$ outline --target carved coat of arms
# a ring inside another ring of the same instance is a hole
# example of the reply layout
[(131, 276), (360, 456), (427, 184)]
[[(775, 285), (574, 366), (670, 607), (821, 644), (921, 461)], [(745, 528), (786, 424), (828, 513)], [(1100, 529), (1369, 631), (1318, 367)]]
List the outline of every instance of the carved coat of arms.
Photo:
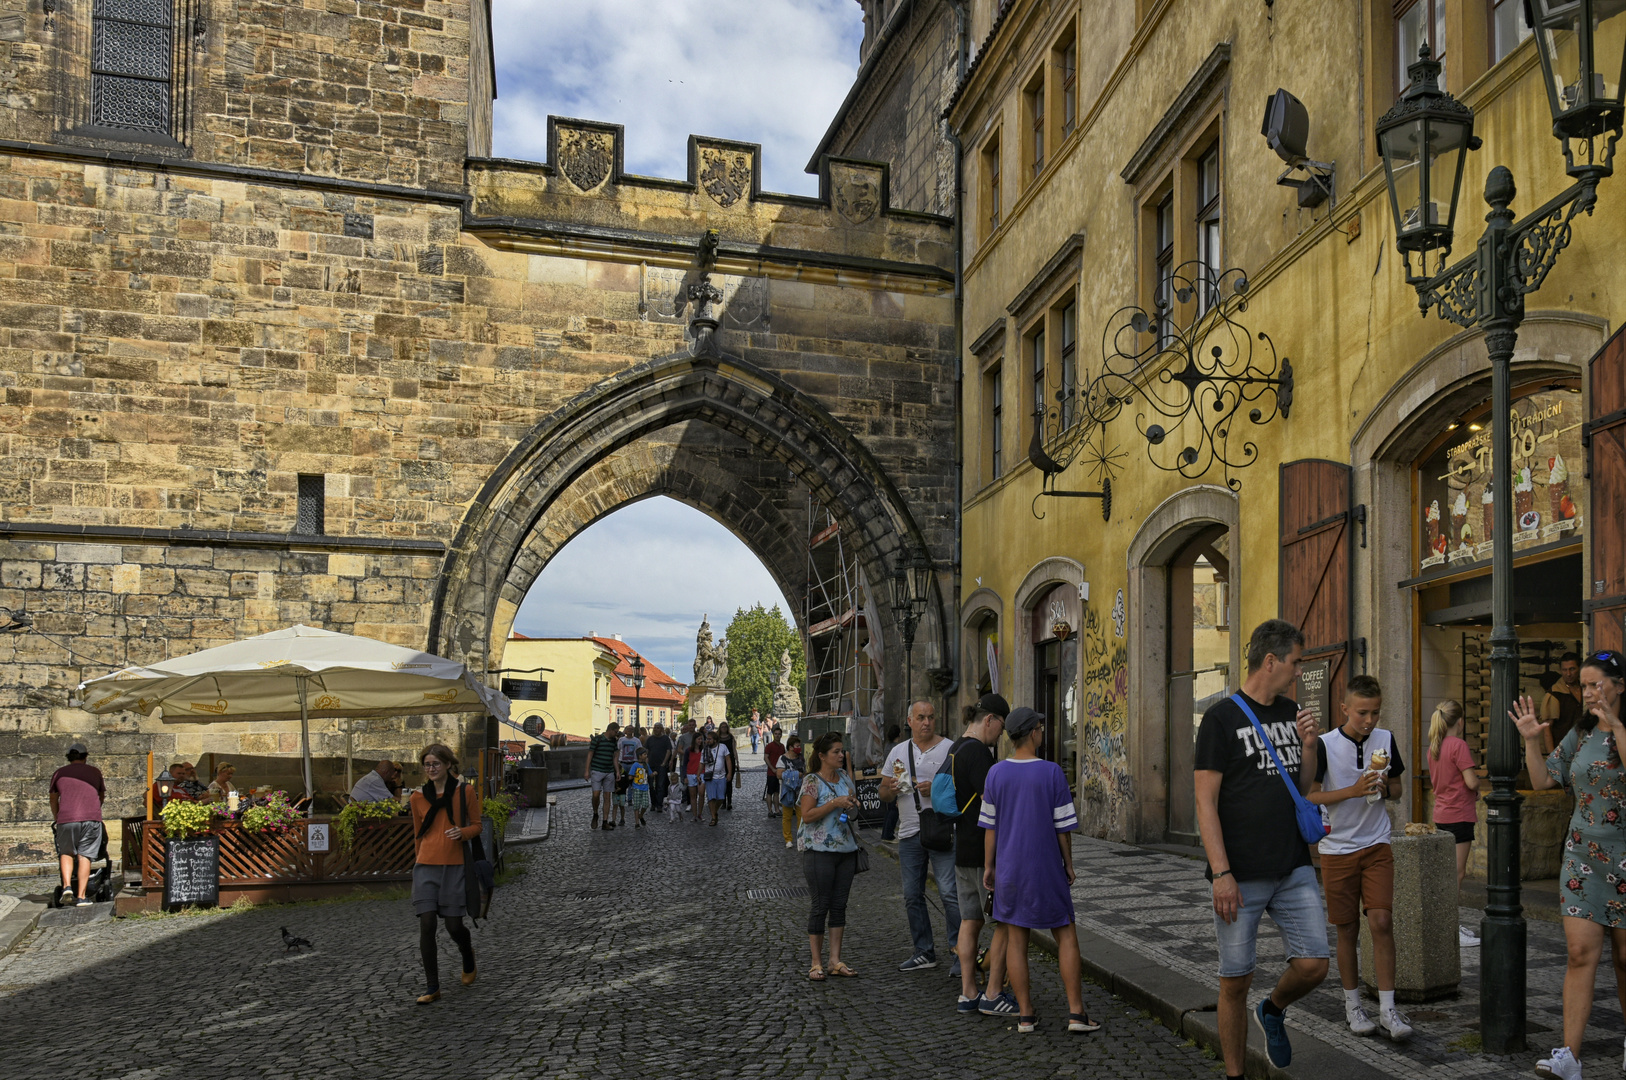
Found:
[(831, 180), (832, 186), (832, 200), (838, 212), (855, 225), (861, 225), (875, 215), (880, 206), (880, 193), (878, 180), (873, 173), (846, 166), (832, 166)]
[(608, 178), (613, 163), (613, 136), (606, 132), (561, 128), (558, 133), (558, 163), (560, 171), (582, 192), (594, 190)]
[(731, 151), (713, 148), (703, 148), (700, 152), (700, 167), (699, 182), (706, 192), (724, 208), (730, 207), (749, 192), (752, 179), (752, 162), (749, 154), (738, 151)]

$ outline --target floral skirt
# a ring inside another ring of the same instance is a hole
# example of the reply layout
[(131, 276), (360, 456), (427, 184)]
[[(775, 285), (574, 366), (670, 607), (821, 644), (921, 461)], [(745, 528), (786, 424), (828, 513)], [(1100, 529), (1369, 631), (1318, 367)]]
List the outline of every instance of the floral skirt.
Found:
[(1626, 927), (1626, 838), (1617, 833), (1606, 841), (1588, 838), (1581, 830), (1572, 827), (1565, 841), (1565, 856), (1560, 879), (1561, 890), (1560, 907), (1561, 915), (1586, 919), (1611, 928)]

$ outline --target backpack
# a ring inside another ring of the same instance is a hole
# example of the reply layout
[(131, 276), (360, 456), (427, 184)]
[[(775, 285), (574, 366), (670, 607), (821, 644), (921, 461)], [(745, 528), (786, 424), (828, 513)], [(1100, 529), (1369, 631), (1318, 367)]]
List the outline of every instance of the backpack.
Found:
[(961, 816), (976, 796), (972, 794), (963, 803), (959, 800), (953, 775), (955, 756), (952, 748), (945, 768), (937, 772), (932, 779), (930, 797), (931, 807), (938, 815), (951, 819), (955, 819)]
[(787, 766), (780, 780), (781, 785), (780, 802), (783, 807), (794, 807), (798, 801), (802, 778), (801, 774), (793, 768)]

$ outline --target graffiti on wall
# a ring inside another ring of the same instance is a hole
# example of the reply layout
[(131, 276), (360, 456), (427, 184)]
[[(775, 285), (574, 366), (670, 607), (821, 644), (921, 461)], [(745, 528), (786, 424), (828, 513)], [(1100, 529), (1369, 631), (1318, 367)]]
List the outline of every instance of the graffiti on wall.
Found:
[(1080, 817), (1087, 822), (1086, 828), (1099, 836), (1112, 832), (1122, 836), (1127, 826), (1126, 811), (1133, 798), (1133, 783), (1126, 749), (1128, 682), (1127, 651), (1118, 634), (1111, 635), (1093, 608), (1083, 613), (1084, 631), (1081, 639), (1084, 705), (1079, 768)]

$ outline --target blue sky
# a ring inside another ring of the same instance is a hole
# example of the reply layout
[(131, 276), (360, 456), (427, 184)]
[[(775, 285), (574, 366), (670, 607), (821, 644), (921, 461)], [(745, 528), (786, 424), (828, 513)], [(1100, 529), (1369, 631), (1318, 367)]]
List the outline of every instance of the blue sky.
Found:
[(624, 124), (626, 168), (631, 172), (673, 178), (686, 175), (686, 139), (691, 133), (762, 143), (764, 188), (787, 193), (816, 194), (817, 179), (802, 170), (856, 75), (862, 27), (859, 5), (847, 0), (494, 0), (493, 23), (499, 91), (494, 120), (494, 155), (540, 161), (546, 158), (546, 118), (551, 114)]
[[(626, 127), (625, 166), (631, 172), (678, 179), (686, 175), (686, 142), (691, 133), (762, 143), (764, 188), (787, 193), (817, 194), (817, 179), (802, 170), (854, 79), (862, 30), (861, 11), (852, 0), (494, 0), (493, 17), (499, 96), (495, 106), (494, 155), (540, 161), (546, 158), (546, 117), (551, 114), (619, 123)], [(578, 535), (555, 556), (521, 606), (515, 629), (532, 637), (618, 633), (676, 678), (690, 679), (695, 628), (705, 612), (719, 635), (737, 608), (759, 603), (790, 608), (764, 567), (726, 527), (676, 501), (656, 497), (619, 510)]]

